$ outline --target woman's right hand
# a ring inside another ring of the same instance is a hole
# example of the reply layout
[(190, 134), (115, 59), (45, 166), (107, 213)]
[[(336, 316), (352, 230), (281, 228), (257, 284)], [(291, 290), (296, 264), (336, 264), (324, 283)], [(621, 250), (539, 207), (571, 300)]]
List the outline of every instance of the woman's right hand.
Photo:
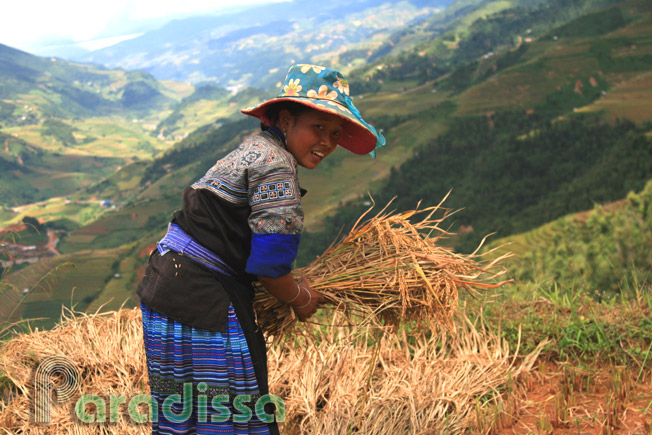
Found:
[(296, 302), (292, 304), (293, 309), (299, 320), (303, 322), (305, 321), (315, 314), (319, 304), (325, 302), (324, 296), (311, 288), (305, 277), (298, 283), (301, 293)]

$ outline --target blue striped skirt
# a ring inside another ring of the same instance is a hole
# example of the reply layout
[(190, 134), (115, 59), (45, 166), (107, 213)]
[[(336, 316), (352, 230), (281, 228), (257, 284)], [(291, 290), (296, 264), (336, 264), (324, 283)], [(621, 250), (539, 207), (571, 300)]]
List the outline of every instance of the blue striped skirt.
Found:
[(175, 321), (141, 304), (144, 339), (152, 400), (152, 434), (269, 434), (268, 426), (257, 417), (255, 404), (260, 395), (251, 358), (245, 336), (237, 318), (233, 306), (229, 306), (227, 330), (223, 333), (195, 328)]

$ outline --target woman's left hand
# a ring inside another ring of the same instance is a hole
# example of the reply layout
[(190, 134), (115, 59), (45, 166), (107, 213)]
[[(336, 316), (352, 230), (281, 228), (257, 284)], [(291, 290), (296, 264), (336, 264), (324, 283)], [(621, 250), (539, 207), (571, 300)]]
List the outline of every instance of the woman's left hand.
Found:
[(302, 278), (302, 280), (298, 283), (301, 294), (295, 303), (292, 303), (293, 309), (299, 320), (303, 322), (310, 318), (317, 310), (319, 304), (325, 302), (324, 296), (311, 288), (306, 278)]

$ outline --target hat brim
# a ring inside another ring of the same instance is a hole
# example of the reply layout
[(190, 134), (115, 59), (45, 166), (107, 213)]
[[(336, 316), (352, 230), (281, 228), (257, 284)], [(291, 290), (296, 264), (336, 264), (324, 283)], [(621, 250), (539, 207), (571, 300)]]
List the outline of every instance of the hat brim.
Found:
[(320, 111), (333, 114), (341, 118), (346, 121), (345, 128), (338, 143), (339, 145), (356, 154), (361, 155), (367, 154), (375, 149), (377, 141), (376, 135), (364, 125), (353, 115), (349, 109), (335, 101), (327, 99), (320, 99), (309, 97), (278, 97), (240, 111), (243, 113), (257, 118), (267, 125), (271, 125), (271, 121), (266, 115), (268, 108), (273, 104), (286, 101), (294, 101)]

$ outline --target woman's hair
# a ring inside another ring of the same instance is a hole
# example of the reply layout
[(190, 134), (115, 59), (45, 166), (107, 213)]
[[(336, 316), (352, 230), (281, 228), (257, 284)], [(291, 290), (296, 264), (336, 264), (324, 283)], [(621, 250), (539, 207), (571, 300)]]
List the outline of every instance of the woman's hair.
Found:
[[(309, 106), (293, 101), (282, 101), (270, 105), (266, 112), (267, 118), (271, 121), (271, 125), (277, 125), (279, 119), (279, 115), (282, 110), (287, 110), (291, 115), (295, 117), (300, 115), (305, 112), (312, 110)], [(262, 131), (267, 130), (268, 126), (261, 122), (261, 127)]]

